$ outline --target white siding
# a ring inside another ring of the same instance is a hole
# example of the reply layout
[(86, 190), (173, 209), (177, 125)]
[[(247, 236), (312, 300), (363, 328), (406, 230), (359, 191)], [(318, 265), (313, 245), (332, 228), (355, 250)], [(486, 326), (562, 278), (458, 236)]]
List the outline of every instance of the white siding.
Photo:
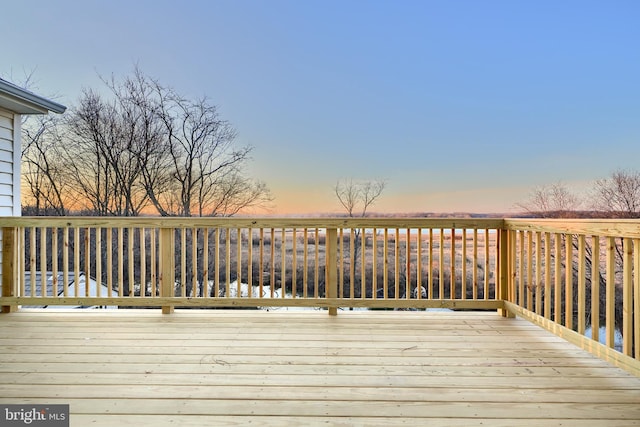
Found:
[(14, 119), (13, 164), (13, 211), (12, 216), (21, 216), (21, 183), (22, 175), (21, 177), (22, 148), (21, 144), (22, 126), (22, 116), (19, 114), (15, 114)]
[[(19, 120), (18, 123), (18, 128), (16, 133), (16, 116), (11, 112), (0, 109), (0, 181), (6, 185), (0, 185), (0, 216), (11, 216), (15, 215), (15, 206), (16, 201), (15, 186), (16, 179), (15, 162), (15, 140), (19, 135)], [(20, 148), (16, 151), (20, 152)], [(19, 206), (19, 198), (17, 202)]]
[(2, 251), (3, 233), (1, 228), (0, 231), (0, 294), (2, 293), (1, 289), (2, 285), (2, 268), (3, 264), (2, 259)]
[(12, 131), (13, 125), (13, 113), (0, 109), (0, 134), (2, 134), (2, 129), (6, 129), (10, 132)]
[[(0, 150), (9, 151), (13, 151), (12, 147), (13, 145), (12, 140), (12, 136), (8, 139), (4, 138), (0, 138)], [(6, 131), (6, 128), (3, 129)]]
[[(0, 109), (0, 216), (15, 216), (20, 215), (20, 160), (21, 150), (20, 146), (21, 116), (6, 110)], [(2, 279), (2, 254), (1, 250), (2, 244), (2, 233), (0, 229), (0, 284)]]

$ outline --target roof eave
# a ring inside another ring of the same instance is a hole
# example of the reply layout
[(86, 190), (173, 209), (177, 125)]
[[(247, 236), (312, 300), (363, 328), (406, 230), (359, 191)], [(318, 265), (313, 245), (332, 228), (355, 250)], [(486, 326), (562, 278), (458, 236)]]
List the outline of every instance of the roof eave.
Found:
[(55, 113), (62, 114), (66, 110), (66, 106), (60, 104), (47, 99), (30, 92), (4, 80), (0, 79), (0, 107), (4, 108), (19, 114), (46, 114), (50, 111)]

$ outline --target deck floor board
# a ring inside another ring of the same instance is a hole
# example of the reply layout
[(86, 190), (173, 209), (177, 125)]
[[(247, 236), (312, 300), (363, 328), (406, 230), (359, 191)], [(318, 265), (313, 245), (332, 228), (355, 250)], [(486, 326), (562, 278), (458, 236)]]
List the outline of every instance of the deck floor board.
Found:
[(0, 315), (0, 404), (70, 404), (72, 426), (159, 426), (252, 425), (269, 427), (295, 425), (368, 426), (420, 425), (439, 426), (629, 426), (640, 425), (640, 379), (587, 353), (525, 320), (501, 318), (494, 312), (464, 312), (342, 311), (334, 318), (321, 311), (184, 310), (165, 316), (155, 310), (75, 311), (42, 310)]

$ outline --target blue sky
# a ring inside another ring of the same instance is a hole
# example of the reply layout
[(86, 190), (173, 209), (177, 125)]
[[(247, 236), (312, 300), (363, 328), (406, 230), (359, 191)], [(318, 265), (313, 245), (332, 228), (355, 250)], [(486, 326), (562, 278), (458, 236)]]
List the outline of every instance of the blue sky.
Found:
[(512, 212), (534, 186), (561, 181), (580, 192), (615, 169), (640, 169), (640, 2), (571, 0), (325, 1), (220, 1), (50, 1), (33, 0), (3, 4), (1, 75), (18, 82), (34, 70), (35, 91), (72, 107), (83, 87), (100, 87), (98, 74), (124, 76), (138, 63), (143, 72), (191, 97), (208, 96), (238, 131), (238, 143), (255, 147), (249, 173), (267, 183), (275, 197), (275, 213), (340, 212), (332, 189), (339, 178), (384, 179), (388, 184), (375, 210), (381, 212)]

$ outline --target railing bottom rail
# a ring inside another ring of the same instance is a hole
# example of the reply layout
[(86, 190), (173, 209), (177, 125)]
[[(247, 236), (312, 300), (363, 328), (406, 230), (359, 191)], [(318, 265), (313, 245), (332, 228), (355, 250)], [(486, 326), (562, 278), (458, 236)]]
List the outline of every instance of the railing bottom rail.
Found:
[(496, 310), (504, 308), (504, 302), (500, 300), (465, 300), (453, 299), (431, 300), (423, 299), (419, 300), (413, 299), (408, 300), (323, 298), (246, 298), (217, 297), (205, 298), (175, 297), (159, 297), (151, 298), (111, 297), (7, 297), (2, 299), (2, 305), (23, 306), (111, 306), (134, 307), (163, 307), (168, 306), (198, 308), (227, 308), (232, 307), (245, 308), (268, 307), (291, 307), (327, 309), (332, 308), (356, 308), (423, 309), (434, 308), (468, 310)]

